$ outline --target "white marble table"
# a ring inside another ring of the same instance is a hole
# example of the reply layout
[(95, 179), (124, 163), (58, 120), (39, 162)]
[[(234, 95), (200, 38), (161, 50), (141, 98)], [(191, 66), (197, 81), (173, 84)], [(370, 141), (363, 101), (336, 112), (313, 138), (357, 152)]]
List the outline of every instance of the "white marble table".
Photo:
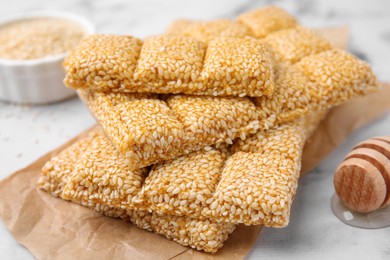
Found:
[[(312, 27), (319, 27), (335, 25), (349, 25), (352, 31), (350, 50), (369, 61), (382, 81), (390, 81), (390, 1), (384, 0), (358, 1), (354, 0), (340, 1), (332, 0), (308, 1), (269, 1), (199, 0), (195, 1), (171, 0), (160, 1), (154, 0), (133, 1), (125, 0), (64, 0), (58, 1), (36, 0), (0, 0), (0, 16), (19, 11), (43, 9), (69, 11), (86, 16), (96, 24), (99, 32), (112, 33), (128, 33), (143, 37), (151, 34), (163, 32), (165, 27), (174, 19), (181, 18), (207, 19), (225, 17), (234, 17), (239, 13), (265, 4), (276, 3), (298, 16), (303, 24)], [(294, 206), (290, 225), (283, 229), (264, 229), (249, 257), (251, 259), (366, 259), (390, 259), (390, 229), (368, 230), (357, 229), (345, 225), (335, 218), (330, 209), (330, 199), (333, 192), (332, 173), (343, 157), (354, 144), (371, 136), (390, 134), (390, 114), (351, 135), (347, 141), (336, 150), (309, 175), (301, 180)], [(22, 107), (0, 102), (0, 179), (25, 166), (43, 154), (51, 150), (93, 124), (94, 120), (78, 99), (74, 98), (54, 105), (35, 107)], [(33, 259), (30, 253), (16, 242), (0, 220), (0, 259)]]

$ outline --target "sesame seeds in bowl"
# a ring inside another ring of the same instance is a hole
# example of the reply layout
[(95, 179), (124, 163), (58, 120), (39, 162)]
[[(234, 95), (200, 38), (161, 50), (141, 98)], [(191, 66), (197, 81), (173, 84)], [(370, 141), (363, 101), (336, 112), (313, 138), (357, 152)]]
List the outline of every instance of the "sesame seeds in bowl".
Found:
[(41, 18), (30, 18), (17, 21), (6, 24), (0, 27), (0, 46), (3, 46), (0, 50), (0, 59), (19, 60), (29, 60), (50, 57), (65, 53), (74, 48), (85, 35), (85, 30), (76, 23), (62, 18), (43, 17)]
[(44, 104), (62, 100), (75, 95), (75, 92), (65, 87), (63, 83), (64, 73), (62, 65), (65, 58), (72, 49), (78, 45), (82, 38), (86, 35), (94, 32), (94, 28), (92, 24), (84, 18), (76, 15), (60, 12), (30, 12), (10, 16), (0, 20), (0, 100), (16, 103), (29, 104)]

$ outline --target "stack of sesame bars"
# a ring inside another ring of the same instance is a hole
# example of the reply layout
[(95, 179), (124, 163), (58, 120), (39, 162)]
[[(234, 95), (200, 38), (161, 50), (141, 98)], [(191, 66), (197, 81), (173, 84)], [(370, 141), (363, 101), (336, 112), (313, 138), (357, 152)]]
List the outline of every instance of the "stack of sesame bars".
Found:
[(51, 159), (42, 170), (39, 187), (55, 196), (81, 204), (108, 216), (123, 218), (142, 228), (162, 235), (183, 245), (213, 253), (219, 249), (238, 224), (283, 227), (289, 223), (290, 210), (297, 186), (304, 143), (330, 108), (346, 101), (375, 91), (378, 87), (377, 81), (369, 65), (343, 50), (333, 48), (329, 42), (310, 30), (299, 25), (295, 18), (277, 7), (267, 7), (241, 14), (236, 20), (223, 19), (205, 22), (181, 20), (172, 24), (165, 35), (154, 36), (143, 40), (127, 35), (90, 35), (69, 55), (65, 63), (66, 74), (65, 83), (68, 87), (75, 88), (99, 123), (88, 135)]

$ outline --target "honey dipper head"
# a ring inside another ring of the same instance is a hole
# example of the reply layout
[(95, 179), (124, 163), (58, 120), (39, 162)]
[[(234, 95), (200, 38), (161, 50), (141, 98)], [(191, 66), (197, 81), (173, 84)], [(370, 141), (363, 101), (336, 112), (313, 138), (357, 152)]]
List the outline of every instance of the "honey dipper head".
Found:
[(336, 192), (342, 202), (351, 209), (358, 212), (370, 212), (382, 207), (385, 207), (390, 204), (390, 147), (389, 138), (381, 137), (376, 137), (368, 140), (357, 145), (346, 157), (336, 171), (334, 178), (334, 184)]

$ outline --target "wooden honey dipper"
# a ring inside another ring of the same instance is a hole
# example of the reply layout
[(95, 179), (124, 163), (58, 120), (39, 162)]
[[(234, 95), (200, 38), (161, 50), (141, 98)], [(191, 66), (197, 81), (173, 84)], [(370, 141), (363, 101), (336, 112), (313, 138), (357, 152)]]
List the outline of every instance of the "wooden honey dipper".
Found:
[(390, 136), (385, 136), (381, 137), (375, 137), (360, 143), (354, 147), (337, 169), (334, 178), (334, 184), (336, 192), (342, 202), (351, 209), (358, 212), (370, 212), (390, 205)]

